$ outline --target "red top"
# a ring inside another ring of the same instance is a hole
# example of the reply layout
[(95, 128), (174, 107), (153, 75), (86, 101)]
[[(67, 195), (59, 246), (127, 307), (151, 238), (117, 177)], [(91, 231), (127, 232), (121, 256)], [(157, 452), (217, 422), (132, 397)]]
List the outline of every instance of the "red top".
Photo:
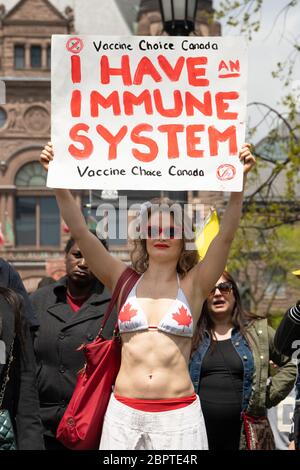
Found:
[(87, 300), (88, 296), (85, 297), (75, 298), (68, 292), (67, 293), (67, 302), (70, 306), (74, 312), (77, 312), (81, 307), (86, 300)]

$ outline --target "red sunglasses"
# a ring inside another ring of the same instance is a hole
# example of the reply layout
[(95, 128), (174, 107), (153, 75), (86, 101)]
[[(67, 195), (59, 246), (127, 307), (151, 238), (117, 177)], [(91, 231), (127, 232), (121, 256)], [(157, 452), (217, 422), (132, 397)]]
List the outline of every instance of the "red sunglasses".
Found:
[(164, 239), (181, 239), (182, 237), (182, 232), (181, 227), (176, 227), (172, 226), (161, 228), (163, 227), (159, 226), (149, 225), (147, 228), (147, 234), (148, 238), (153, 239), (157, 239), (162, 235)]

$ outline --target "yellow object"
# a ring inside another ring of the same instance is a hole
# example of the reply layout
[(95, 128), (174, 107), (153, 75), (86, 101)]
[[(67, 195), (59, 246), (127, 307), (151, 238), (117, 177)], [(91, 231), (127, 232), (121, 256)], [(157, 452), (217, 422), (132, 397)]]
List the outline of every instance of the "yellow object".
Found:
[(205, 256), (209, 246), (212, 241), (218, 233), (220, 226), (218, 216), (215, 209), (208, 218), (205, 223), (203, 230), (199, 234), (196, 239), (196, 247), (198, 251), (200, 257), (202, 260)]
[(300, 278), (300, 270), (295, 270), (297, 271), (294, 271), (291, 273), (298, 277)]

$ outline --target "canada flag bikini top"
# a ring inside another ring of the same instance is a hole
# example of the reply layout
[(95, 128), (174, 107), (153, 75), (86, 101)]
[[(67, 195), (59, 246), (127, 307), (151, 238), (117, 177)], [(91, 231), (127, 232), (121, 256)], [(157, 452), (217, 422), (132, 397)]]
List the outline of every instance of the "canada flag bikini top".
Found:
[(145, 314), (139, 303), (139, 300), (136, 296), (137, 287), (143, 276), (141, 277), (132, 289), (119, 313), (118, 321), (119, 331), (121, 333), (130, 333), (142, 330), (158, 330), (170, 334), (191, 337), (193, 336), (193, 319), (188, 302), (184, 293), (180, 286), (178, 276), (178, 290), (176, 298), (157, 326), (149, 325)]

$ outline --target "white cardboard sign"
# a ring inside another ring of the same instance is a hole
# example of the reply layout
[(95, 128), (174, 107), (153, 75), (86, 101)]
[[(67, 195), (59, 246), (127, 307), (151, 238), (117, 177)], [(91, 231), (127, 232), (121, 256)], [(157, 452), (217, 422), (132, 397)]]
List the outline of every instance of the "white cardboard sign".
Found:
[(197, 190), (242, 191), (243, 170), (238, 158), (238, 152), (245, 138), (247, 65), (247, 44), (243, 37), (118, 37), (53, 35), (52, 40), (52, 140), (56, 157), (48, 170), (48, 187), (81, 189), (154, 190)]

